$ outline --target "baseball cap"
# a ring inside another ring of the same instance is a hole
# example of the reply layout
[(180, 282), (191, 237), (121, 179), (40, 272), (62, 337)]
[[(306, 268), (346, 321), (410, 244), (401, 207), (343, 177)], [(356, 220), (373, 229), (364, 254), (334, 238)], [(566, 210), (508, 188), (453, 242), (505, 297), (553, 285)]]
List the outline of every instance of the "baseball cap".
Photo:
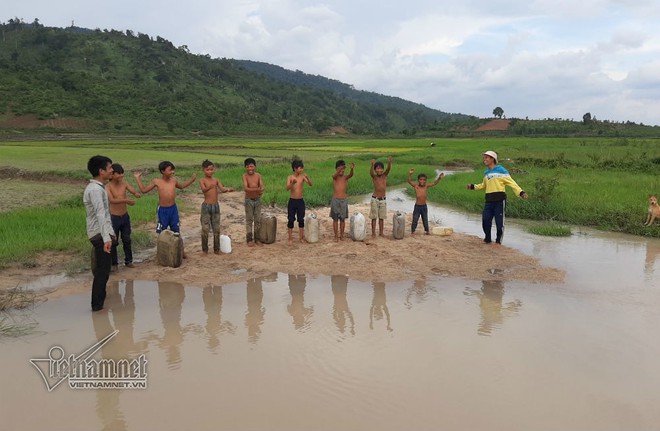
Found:
[(481, 154), (486, 155), (487, 155), (495, 159), (496, 164), (497, 163), (498, 157), (497, 153), (493, 151), (490, 150), (483, 153)]

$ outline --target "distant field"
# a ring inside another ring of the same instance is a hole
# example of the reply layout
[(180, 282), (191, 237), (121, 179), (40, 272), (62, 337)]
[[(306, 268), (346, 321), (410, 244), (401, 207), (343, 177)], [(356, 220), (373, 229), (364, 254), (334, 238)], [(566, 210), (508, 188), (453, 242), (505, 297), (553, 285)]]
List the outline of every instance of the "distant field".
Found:
[(0, 212), (7, 212), (19, 209), (37, 207), (56, 207), (60, 201), (79, 194), (82, 198), (82, 193), (84, 188), (84, 184), (78, 185), (14, 179), (0, 179)]

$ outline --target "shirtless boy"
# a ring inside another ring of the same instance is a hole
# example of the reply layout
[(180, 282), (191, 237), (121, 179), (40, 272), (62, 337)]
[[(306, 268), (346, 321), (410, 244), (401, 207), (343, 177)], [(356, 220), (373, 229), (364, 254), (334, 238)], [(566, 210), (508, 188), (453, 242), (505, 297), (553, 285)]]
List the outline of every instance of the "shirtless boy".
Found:
[(372, 178), (374, 186), (374, 191), (372, 195), (370, 206), (370, 217), (372, 224), (372, 237), (376, 237), (376, 219), (378, 219), (379, 229), (379, 236), (383, 237), (384, 221), (387, 213), (386, 198), (387, 177), (391, 169), (392, 157), (389, 155), (387, 168), (385, 170), (383, 163), (371, 160), (370, 174)]
[(264, 191), (264, 186), (261, 175), (256, 172), (256, 161), (252, 158), (247, 158), (244, 162), (245, 172), (242, 177), (245, 200), (246, 230), (246, 240), (248, 246), (262, 245), (258, 238), (261, 220), (261, 197)]
[(426, 235), (429, 235), (428, 215), (427, 198), (427, 189), (436, 185), (444, 177), (444, 173), (440, 173), (437, 179), (431, 184), (427, 184), (427, 176), (421, 172), (417, 178), (417, 184), (413, 183), (411, 178), (414, 172), (414, 169), (410, 169), (408, 177), (408, 183), (414, 188), (416, 196), (416, 201), (413, 212), (413, 216), (411, 228), (411, 234), (414, 235), (420, 216), (421, 216), (424, 229)]
[(304, 231), (305, 203), (303, 197), (303, 189), (304, 183), (307, 183), (311, 188), (312, 184), (307, 175), (303, 172), (304, 166), (302, 160), (297, 159), (292, 162), (292, 169), (294, 173), (287, 177), (286, 190), (290, 192), (290, 198), (288, 202), (288, 221), (287, 225), (288, 231), (288, 243), (292, 244), (294, 222), (297, 218), (299, 230), (299, 241), (303, 243)]
[(218, 200), (218, 191), (224, 193), (233, 191), (233, 189), (228, 187), (224, 187), (219, 179), (213, 177), (215, 169), (214, 163), (207, 159), (203, 161), (202, 166), (205, 177), (199, 180), (202, 192), (204, 195), (204, 201), (201, 205), (200, 218), (202, 229), (201, 237), (202, 243), (202, 252), (208, 254), (208, 240), (210, 229), (213, 231), (213, 247), (215, 255), (220, 253), (220, 208)]
[(159, 164), (159, 170), (163, 177), (153, 179), (150, 184), (144, 186), (141, 179), (142, 172), (135, 172), (134, 176), (142, 193), (147, 193), (155, 188), (158, 188), (159, 202), (157, 210), (157, 224), (156, 231), (159, 235), (165, 229), (170, 228), (176, 235), (180, 234), (180, 224), (178, 211), (175, 200), (176, 194), (176, 189), (183, 189), (191, 185), (196, 179), (195, 172), (190, 179), (183, 183), (178, 182), (175, 176), (175, 168), (172, 162), (164, 161)]
[(131, 185), (124, 181), (125, 172), (123, 168), (119, 163), (112, 164), (113, 174), (111, 181), (106, 186), (106, 191), (108, 195), (111, 218), (113, 229), (116, 235), (116, 239), (113, 243), (111, 251), (112, 265), (113, 270), (117, 270), (118, 266), (118, 255), (117, 251), (119, 236), (123, 245), (125, 267), (134, 268), (131, 241), (131, 225), (127, 205), (133, 206), (135, 202), (127, 197), (127, 192), (130, 192), (135, 198), (140, 198), (140, 194), (136, 192)]
[(347, 185), (348, 181), (354, 174), (354, 163), (350, 163), (350, 171), (348, 175), (345, 174), (346, 164), (344, 160), (338, 160), (336, 163), (336, 171), (333, 175), (333, 197), (331, 202), (330, 216), (333, 220), (334, 239), (336, 243), (339, 240), (343, 240), (345, 228), (345, 221), (348, 217)]

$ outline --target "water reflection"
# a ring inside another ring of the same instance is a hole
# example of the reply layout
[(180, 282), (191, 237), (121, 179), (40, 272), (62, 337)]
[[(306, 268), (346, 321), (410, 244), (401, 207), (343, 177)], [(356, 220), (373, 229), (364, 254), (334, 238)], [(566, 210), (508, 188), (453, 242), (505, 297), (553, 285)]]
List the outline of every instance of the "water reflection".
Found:
[(306, 329), (310, 324), (314, 309), (311, 307), (305, 307), (304, 302), (304, 293), (306, 286), (306, 275), (295, 275), (289, 274), (288, 277), (289, 288), (291, 296), (291, 302), (287, 307), (288, 312), (292, 316), (294, 326), (296, 330)]
[(479, 335), (490, 336), (494, 329), (501, 327), (506, 318), (517, 314), (522, 306), (522, 302), (517, 299), (503, 305), (504, 285), (501, 280), (483, 280), (481, 290), (466, 288), (464, 294), (478, 297), (481, 314), (481, 319), (477, 332)]
[(650, 239), (646, 244), (646, 249), (644, 269), (645, 274), (647, 279), (651, 279), (654, 274), (654, 267), (656, 262), (660, 257), (660, 240), (656, 240)]
[(262, 278), (254, 278), (247, 281), (247, 310), (245, 316), (245, 325), (247, 329), (248, 339), (249, 343), (256, 343), (259, 339), (261, 332), (261, 326), (264, 322), (265, 309), (262, 305), (263, 297), (263, 293)]
[[(108, 286), (105, 304), (106, 309), (91, 314), (94, 332), (97, 340), (101, 340), (118, 328), (119, 332), (112, 341), (103, 345), (100, 351), (101, 358), (106, 359), (120, 360), (129, 358), (129, 353), (139, 351), (133, 339), (133, 331), (135, 312), (135, 306), (133, 298), (133, 282), (126, 282), (123, 300), (119, 292), (119, 285), (113, 283)], [(95, 389), (96, 403), (95, 410), (104, 430), (126, 430), (128, 427), (120, 406), (120, 395), (123, 391), (111, 389)], [(114, 327), (110, 320), (110, 313), (113, 313)]]
[(220, 334), (225, 333), (234, 334), (236, 329), (235, 325), (228, 321), (223, 321), (221, 316), (223, 299), (223, 295), (222, 286), (206, 286), (202, 292), (202, 297), (207, 318), (205, 327), (208, 338), (208, 350), (216, 354), (220, 343)]
[(181, 345), (184, 339), (183, 335), (184, 331), (181, 325), (181, 318), (182, 308), (185, 298), (185, 290), (183, 285), (173, 282), (158, 282), (159, 306), (159, 310), (164, 332), (162, 337), (158, 338), (159, 347), (166, 353), (166, 360), (170, 369), (176, 369), (180, 368), (181, 362)]
[(407, 289), (404, 304), (406, 308), (411, 309), (413, 305), (413, 297), (416, 303), (420, 304), (424, 302), (428, 299), (430, 292), (435, 292), (435, 288), (427, 283), (426, 277), (422, 276), (413, 281), (412, 286)]
[(351, 335), (355, 335), (355, 324), (352, 312), (350, 310), (347, 299), (348, 277), (344, 275), (333, 275), (331, 278), (331, 285), (334, 298), (333, 311), (332, 315), (336, 326), (340, 333), (344, 335), (348, 321), (348, 330)]
[(385, 319), (386, 328), (389, 332), (393, 331), (391, 324), (390, 313), (386, 301), (385, 282), (372, 282), (373, 290), (373, 295), (372, 304), (370, 310), (370, 329), (374, 329), (374, 320), (378, 321)]

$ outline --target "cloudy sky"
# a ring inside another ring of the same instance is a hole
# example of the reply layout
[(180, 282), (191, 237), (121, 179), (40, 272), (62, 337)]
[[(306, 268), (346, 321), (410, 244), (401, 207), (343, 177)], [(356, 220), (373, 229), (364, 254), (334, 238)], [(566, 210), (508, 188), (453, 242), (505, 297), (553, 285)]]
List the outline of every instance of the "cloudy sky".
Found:
[(462, 0), (451, 2), (439, 0), (327, 0), (176, 0), (11, 0), (4, 2), (2, 22), (18, 17), (30, 22), (37, 18), (46, 26), (67, 27), (73, 22), (80, 27), (134, 31), (168, 39), (177, 46), (187, 45), (191, 52), (211, 56), (261, 61), (346, 82), (360, 89), (405, 98), (443, 111), (489, 117), (496, 106), (502, 107), (507, 117), (580, 119), (588, 111), (599, 120), (632, 121), (660, 126), (660, 2), (653, 0)]

